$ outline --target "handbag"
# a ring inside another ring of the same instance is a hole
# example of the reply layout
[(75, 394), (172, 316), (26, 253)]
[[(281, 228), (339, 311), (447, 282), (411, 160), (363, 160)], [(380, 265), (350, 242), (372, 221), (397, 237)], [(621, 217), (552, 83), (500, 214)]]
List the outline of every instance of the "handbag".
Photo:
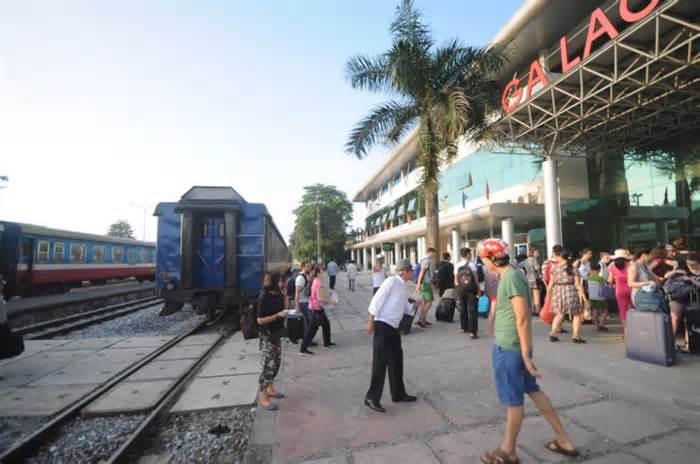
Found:
[(615, 289), (613, 286), (609, 285), (603, 285), (601, 288), (600, 293), (601, 297), (606, 300), (611, 300), (615, 298)]
[(654, 288), (650, 290), (639, 289), (634, 299), (634, 309), (638, 311), (655, 312), (667, 312), (668, 307), (663, 293), (658, 286), (654, 286)]
[(685, 300), (691, 293), (694, 289), (694, 286), (686, 282), (679, 276), (673, 276), (664, 283), (663, 288), (666, 294), (671, 300), (680, 301)]
[(22, 336), (13, 333), (8, 324), (0, 324), (0, 359), (10, 358), (20, 355), (24, 350), (24, 345)]
[(552, 324), (554, 319), (554, 315), (551, 309), (551, 298), (549, 294), (548, 294), (545, 300), (545, 302), (539, 315), (539, 318), (546, 323), (550, 325)]

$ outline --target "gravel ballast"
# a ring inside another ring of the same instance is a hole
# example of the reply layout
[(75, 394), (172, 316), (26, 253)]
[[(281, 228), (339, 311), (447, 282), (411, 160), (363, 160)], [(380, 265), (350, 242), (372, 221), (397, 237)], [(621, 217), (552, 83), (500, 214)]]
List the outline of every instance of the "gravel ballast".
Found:
[(189, 306), (171, 315), (159, 317), (158, 312), (163, 304), (159, 304), (143, 309), (122, 317), (87, 327), (83, 329), (71, 332), (62, 338), (76, 339), (125, 336), (155, 336), (180, 334), (194, 327), (204, 320), (206, 316), (197, 314)]
[(12, 444), (22, 437), (30, 433), (41, 426), (47, 419), (43, 416), (37, 416), (15, 417), (7, 416), (9, 417), (0, 417), (0, 452), (2, 452), (9, 448)]
[(36, 453), (25, 461), (29, 463), (56, 464), (94, 463), (104, 459), (108, 458), (137, 427), (142, 419), (142, 416), (115, 416), (111, 417), (87, 419), (75, 418), (60, 429), (55, 440), (49, 444), (38, 449)]
[(156, 426), (143, 455), (166, 455), (171, 458), (171, 462), (180, 463), (241, 463), (247, 446), (250, 432), (255, 414), (255, 407), (246, 407), (220, 409), (181, 414), (174, 414), (165, 418)]

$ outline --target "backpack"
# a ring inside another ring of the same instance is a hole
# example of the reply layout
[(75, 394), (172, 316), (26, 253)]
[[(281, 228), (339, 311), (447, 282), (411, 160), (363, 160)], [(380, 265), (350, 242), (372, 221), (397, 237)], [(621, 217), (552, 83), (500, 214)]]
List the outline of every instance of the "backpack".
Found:
[(446, 261), (441, 261), (436, 274), (436, 278), (438, 286), (444, 288), (449, 288), (453, 287), (452, 283), (454, 278), (454, 268), (452, 264)]
[(663, 284), (663, 288), (667, 296), (672, 300), (676, 301), (680, 301), (684, 300), (689, 297), (689, 296), (695, 287), (692, 285), (687, 283), (677, 276), (674, 276), (669, 279)]
[(306, 298), (310, 298), (311, 293), (311, 289), (309, 284), (308, 279), (305, 274), (301, 273), (300, 275), (304, 278), (304, 286), (301, 291), (300, 296), (302, 296)]
[(286, 288), (286, 293), (288, 298), (294, 299), (296, 290), (295, 283), (297, 275), (293, 275), (288, 278)]
[(468, 263), (458, 268), (457, 278), (458, 284), (458, 289), (461, 296), (465, 296), (470, 293), (476, 293), (478, 289), (478, 284), (474, 280), (474, 276), (472, 271)]
[(418, 278), (420, 274), (421, 268), (420, 263), (417, 263), (414, 268), (413, 271), (413, 281), (416, 283), (418, 283)]

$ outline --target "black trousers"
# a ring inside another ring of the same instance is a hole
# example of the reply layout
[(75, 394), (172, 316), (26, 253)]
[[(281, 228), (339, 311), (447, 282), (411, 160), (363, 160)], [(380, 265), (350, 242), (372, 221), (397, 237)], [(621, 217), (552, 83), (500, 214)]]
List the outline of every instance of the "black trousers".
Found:
[(324, 310), (308, 310), (310, 322), (309, 330), (305, 332), (305, 336), (301, 348), (302, 351), (308, 349), (320, 326), (321, 327), (323, 336), (324, 345), (327, 346), (331, 343), (331, 329), (329, 321)]
[(474, 334), (478, 333), (478, 300), (475, 293), (467, 293), (466, 295), (461, 297), (460, 322), (462, 330)]
[(390, 390), (393, 401), (398, 401), (404, 398), (406, 394), (403, 378), (403, 354), (401, 344), (401, 337), (398, 330), (383, 322), (379, 321), (375, 321), (375, 325), (373, 341), (373, 355), (372, 370), (370, 386), (365, 397), (379, 404), (384, 388), (386, 373), (388, 368), (389, 378)]
[(336, 276), (329, 276), (329, 283), (330, 289), (334, 289), (335, 287), (336, 280)]
[(348, 279), (348, 287), (349, 291), (355, 292), (355, 279)]

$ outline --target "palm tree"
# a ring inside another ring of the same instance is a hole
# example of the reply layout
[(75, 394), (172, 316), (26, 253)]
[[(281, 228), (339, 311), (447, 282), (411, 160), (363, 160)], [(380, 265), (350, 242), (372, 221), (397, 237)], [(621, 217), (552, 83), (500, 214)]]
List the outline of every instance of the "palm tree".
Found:
[(422, 22), (421, 14), (414, 6), (412, 0), (402, 0), (391, 23), (392, 45), (388, 51), (377, 56), (357, 55), (346, 63), (346, 75), (353, 88), (389, 94), (395, 98), (376, 107), (354, 127), (346, 145), (346, 150), (360, 159), (366, 157), (369, 149), (380, 141), (396, 143), (416, 127), (420, 151), (417, 165), (422, 169), (421, 188), (424, 199), (427, 227), (426, 244), (439, 250), (438, 186), (441, 166), (456, 157), (460, 136), (474, 141), (483, 138), (487, 125), (487, 116), (498, 100), (499, 86), (495, 78), (506, 62), (504, 54), (497, 48), (480, 48), (463, 46), (456, 38), (440, 46), (435, 46), (428, 27)]

